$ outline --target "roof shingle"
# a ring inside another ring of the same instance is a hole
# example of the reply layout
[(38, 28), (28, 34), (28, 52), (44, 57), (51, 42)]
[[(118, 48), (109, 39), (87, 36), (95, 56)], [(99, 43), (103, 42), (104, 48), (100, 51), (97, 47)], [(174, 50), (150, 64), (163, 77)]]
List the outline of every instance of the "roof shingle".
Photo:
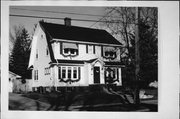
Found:
[(62, 39), (72, 41), (84, 42), (97, 43), (111, 44), (116, 45), (123, 45), (118, 41), (111, 35), (106, 31), (104, 30), (95, 29), (82, 27), (73, 26), (69, 26), (58, 24), (42, 22), (40, 22), (40, 24), (46, 32), (48, 32), (51, 37), (57, 39)]

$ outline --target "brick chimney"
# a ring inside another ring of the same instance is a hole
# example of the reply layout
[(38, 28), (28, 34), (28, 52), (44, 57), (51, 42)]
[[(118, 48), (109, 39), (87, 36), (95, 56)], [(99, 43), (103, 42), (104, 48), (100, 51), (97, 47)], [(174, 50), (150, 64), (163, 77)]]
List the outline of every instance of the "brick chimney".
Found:
[(71, 18), (66, 17), (64, 20), (64, 24), (67, 26), (71, 26)]

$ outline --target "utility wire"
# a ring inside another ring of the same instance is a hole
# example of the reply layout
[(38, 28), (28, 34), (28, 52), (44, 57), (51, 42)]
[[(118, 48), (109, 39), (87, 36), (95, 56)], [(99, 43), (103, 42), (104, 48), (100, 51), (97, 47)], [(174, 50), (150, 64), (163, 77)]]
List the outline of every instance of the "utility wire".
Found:
[[(52, 17), (38, 16), (27, 15), (15, 14), (10, 14), (9, 16), (17, 17), (21, 17), (34, 18), (40, 18), (49, 19), (53, 19), (64, 20), (64, 18), (58, 17)], [(94, 20), (80, 19), (73, 19), (71, 20), (78, 21), (91, 22), (108, 22), (106, 21), (100, 21)], [(111, 21), (107, 21), (110, 23), (118, 23), (121, 21), (119, 20), (115, 20)]]
[[(19, 10), (29, 11), (40, 12), (51, 13), (55, 13), (66, 14), (79, 15), (80, 15), (84, 16), (82, 15), (87, 16), (102, 17), (111, 17), (113, 16), (108, 16), (98, 15), (90, 14), (86, 14), (71, 12), (64, 12), (52, 11), (38, 10), (25, 9), (21, 8), (12, 8), (10, 9)], [(118, 17), (113, 17), (116, 18), (120, 18)]]
[[(94, 26), (95, 24), (99, 22), (107, 16), (104, 16), (101, 18), (96, 22), (90, 26), (90, 28)], [(115, 8), (113, 9), (106, 14), (107, 15), (111, 13), (111, 12), (115, 10)]]

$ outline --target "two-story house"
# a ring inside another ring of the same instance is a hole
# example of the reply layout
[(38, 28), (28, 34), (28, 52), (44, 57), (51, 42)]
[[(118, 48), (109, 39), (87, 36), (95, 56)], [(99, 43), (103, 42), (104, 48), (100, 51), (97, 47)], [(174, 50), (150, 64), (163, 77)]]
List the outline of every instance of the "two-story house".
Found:
[(43, 87), (45, 88), (54, 87), (57, 89), (63, 87), (76, 87), (93, 85), (100, 84), (111, 84), (122, 85), (121, 69), (122, 67), (120, 54), (122, 46), (122, 44), (111, 35), (107, 31), (103, 30), (81, 27), (73, 26), (71, 24), (71, 18), (65, 18), (65, 25), (51, 23), (41, 22), (38, 23), (32, 42), (29, 66), (32, 70), (32, 78), (33, 82), (32, 84), (33, 90), (37, 90), (38, 87)]

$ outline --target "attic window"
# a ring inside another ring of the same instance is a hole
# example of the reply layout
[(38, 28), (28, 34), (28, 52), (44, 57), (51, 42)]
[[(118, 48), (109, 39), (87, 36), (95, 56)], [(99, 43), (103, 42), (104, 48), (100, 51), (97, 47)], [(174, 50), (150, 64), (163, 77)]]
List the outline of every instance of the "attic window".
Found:
[(78, 55), (78, 49), (77, 44), (67, 43), (63, 43), (63, 55), (66, 56), (74, 56)]
[(41, 39), (43, 39), (43, 33), (41, 36)]
[(38, 59), (38, 49), (36, 49), (36, 59)]
[(115, 59), (116, 57), (116, 51), (114, 47), (106, 47), (103, 49), (104, 53), (103, 57), (107, 59)]

